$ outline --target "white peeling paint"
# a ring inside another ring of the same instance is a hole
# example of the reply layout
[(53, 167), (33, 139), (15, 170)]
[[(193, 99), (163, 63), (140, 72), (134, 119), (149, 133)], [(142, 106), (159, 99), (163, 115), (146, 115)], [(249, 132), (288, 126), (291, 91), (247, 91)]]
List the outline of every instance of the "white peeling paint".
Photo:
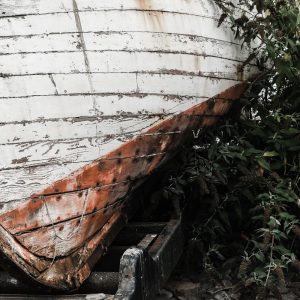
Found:
[(1, 212), (11, 208), (30, 195), (114, 149), (132, 137), (146, 130), (171, 114), (178, 113), (209, 98), (251, 76), (257, 71), (253, 68), (246, 69), (242, 77), (237, 71), (241, 62), (247, 58), (249, 50), (238, 45), (229, 28), (217, 27), (217, 18), (221, 14), (211, 0), (109, 0), (76, 0), (78, 10), (74, 9), (72, 0), (0, 0), (0, 8), (3, 13), (0, 22), (0, 192)]

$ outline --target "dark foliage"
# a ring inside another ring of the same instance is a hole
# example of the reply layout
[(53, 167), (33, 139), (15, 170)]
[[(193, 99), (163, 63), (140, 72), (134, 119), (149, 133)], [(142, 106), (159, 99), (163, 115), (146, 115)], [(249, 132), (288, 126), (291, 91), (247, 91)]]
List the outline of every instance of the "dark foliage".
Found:
[(226, 261), (234, 256), (239, 257), (240, 265), (236, 273), (236, 278), (243, 287), (257, 287), (257, 299), (263, 299), (270, 292), (280, 300), (279, 288), (286, 285), (286, 275), (289, 270), (300, 271), (300, 222), (299, 218), (300, 196), (300, 87), (300, 24), (299, 1), (264, 1), (260, 0), (250, 1), (241, 0), (238, 4), (230, 1), (215, 0), (223, 12), (219, 21), (219, 26), (231, 26), (237, 38), (243, 40), (243, 47), (255, 47), (246, 64), (256, 64), (262, 72), (251, 84), (249, 90), (231, 115), (216, 127), (209, 130), (182, 153), (181, 160), (175, 169), (164, 192), (165, 199), (176, 199), (180, 202), (190, 240), (187, 255), (194, 268), (198, 270), (215, 270), (221, 267)]

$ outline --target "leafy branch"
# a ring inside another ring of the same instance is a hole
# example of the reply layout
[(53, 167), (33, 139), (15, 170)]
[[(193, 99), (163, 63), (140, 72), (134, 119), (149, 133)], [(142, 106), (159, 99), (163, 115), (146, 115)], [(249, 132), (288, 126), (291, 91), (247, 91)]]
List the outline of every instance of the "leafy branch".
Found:
[(264, 299), (271, 293), (280, 300), (280, 287), (285, 285), (287, 280), (293, 280), (291, 271), (300, 272), (300, 212), (299, 184), (300, 180), (300, 87), (300, 4), (298, 0), (266, 0), (238, 1), (215, 0), (222, 12), (219, 21), (219, 27), (229, 23), (237, 38), (243, 40), (243, 46), (255, 47), (245, 64), (255, 63), (262, 72), (252, 83), (248, 91), (239, 104), (238, 114), (233, 114), (217, 127), (208, 130), (182, 154), (182, 164), (174, 170), (170, 184), (165, 189), (164, 196), (169, 199), (175, 197), (180, 201), (187, 229), (194, 249), (202, 258), (202, 270), (212, 270), (220, 267), (226, 260), (238, 253), (240, 262), (235, 278), (238, 284), (245, 289), (256, 288), (257, 299)]

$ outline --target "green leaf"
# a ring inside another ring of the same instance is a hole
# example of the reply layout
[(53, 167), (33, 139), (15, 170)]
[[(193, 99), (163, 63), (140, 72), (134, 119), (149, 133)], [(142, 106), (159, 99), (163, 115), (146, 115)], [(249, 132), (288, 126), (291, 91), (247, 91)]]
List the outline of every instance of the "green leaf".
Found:
[(254, 255), (257, 259), (263, 263), (265, 262), (265, 257), (263, 253), (262, 252), (258, 252), (254, 254)]
[(286, 248), (282, 245), (278, 245), (274, 247), (274, 250), (279, 252), (284, 255), (290, 255), (291, 253), (291, 251)]
[(258, 158), (257, 161), (259, 165), (259, 166), (268, 171), (271, 171), (271, 168), (269, 162), (261, 158)]
[(272, 157), (279, 156), (279, 153), (275, 151), (268, 151), (264, 153), (263, 156), (266, 157)]
[(299, 134), (300, 132), (300, 130), (296, 128), (289, 128), (285, 130), (282, 130), (282, 132), (286, 134), (291, 135)]

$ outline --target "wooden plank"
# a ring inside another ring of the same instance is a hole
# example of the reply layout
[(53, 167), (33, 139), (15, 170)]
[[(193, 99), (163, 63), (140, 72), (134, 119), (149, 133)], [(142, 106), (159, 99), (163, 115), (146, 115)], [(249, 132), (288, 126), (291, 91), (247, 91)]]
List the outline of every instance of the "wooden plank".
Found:
[[(120, 138), (127, 135), (134, 135), (147, 128), (157, 121), (160, 117), (164, 116), (163, 111), (155, 115), (148, 114), (132, 116), (118, 116), (105, 118), (99, 117), (82, 117), (77, 119), (59, 119), (38, 121), (26, 123), (8, 124), (0, 126), (0, 146), (4, 146), (9, 144), (20, 145), (20, 148), (27, 148), (30, 143), (33, 144), (41, 142), (48, 142), (52, 141), (57, 142), (67, 140), (77, 140), (85, 138), (100, 138), (104, 141), (113, 138)], [(22, 146), (23, 142), (27, 144), (26, 146)]]
[[(59, 225), (62, 221), (62, 213), (64, 220), (71, 220), (77, 218), (81, 218), (82, 214), (90, 214), (103, 209), (119, 200), (126, 195), (129, 187), (129, 182), (124, 182), (83, 191), (78, 191), (57, 196), (48, 196), (41, 198), (30, 199), (20, 204), (16, 210), (12, 213), (7, 213), (0, 216), (1, 223), (4, 228), (13, 234), (22, 234), (43, 227), (58, 224), (57, 228), (61, 227)], [(22, 220), (27, 220), (25, 224)]]
[[(5, 98), (10, 97), (35, 96), (53, 95), (57, 94), (61, 95), (76, 94), (86, 94), (133, 93), (147, 93), (167, 95), (195, 96), (202, 97), (210, 97), (215, 93), (236, 84), (236, 81), (224, 79), (214, 79), (198, 76), (171, 75), (159, 74), (129, 74), (117, 73), (95, 74), (83, 74), (56, 74), (52, 75), (52, 79), (47, 75), (39, 75), (15, 76), (7, 78), (3, 78), (0, 82), (1, 96)], [(94, 88), (91, 92), (89, 78)]]
[(53, 182), (60, 178), (64, 177), (86, 164), (84, 163), (73, 162), (68, 164), (61, 165), (52, 163), (52, 164), (45, 165), (33, 167), (6, 170), (0, 171), (0, 211), (1, 213), (8, 210), (18, 206), (20, 202), (29, 197), (33, 192), (46, 188), (49, 182)]
[(36, 35), (44, 35), (53, 33), (68, 32), (76, 33), (77, 31), (74, 14), (71, 12), (63, 14), (39, 15), (30, 15), (23, 17), (15, 18), (11, 17), (5, 18), (0, 18), (0, 36), (5, 37), (21, 36)]
[(73, 6), (71, 0), (50, 0), (52, 1), (30, 0), (14, 1), (8, 0), (1, 0), (0, 9), (2, 13), (2, 17), (14, 16), (32, 14), (41, 14), (59, 12), (66, 12), (72, 10)]
[(234, 37), (232, 31), (223, 27), (221, 28), (216, 28), (217, 20), (210, 18), (204, 18), (200, 16), (186, 15), (166, 12), (128, 11), (122, 12), (122, 18), (120, 18), (120, 12), (116, 11), (110, 11), (106, 12), (98, 11), (94, 12), (79, 12), (80, 15), (83, 31), (104, 31), (108, 32), (111, 31), (118, 32), (116, 31), (129, 32), (133, 31), (144, 32), (160, 32), (181, 34), (185, 34), (199, 36), (231, 42), (234, 42)]
[[(191, 96), (206, 97), (210, 98), (215, 94), (223, 90), (223, 91), (237, 83), (237, 81), (224, 79), (214, 79), (205, 77), (195, 76), (169, 75), (159, 74), (137, 74), (137, 83), (138, 89), (144, 93), (154, 93), (169, 94)], [(205, 90), (205, 96), (203, 94)]]
[(52, 82), (50, 77), (45, 75), (39, 76), (20, 76), (4, 78), (1, 78), (0, 83), (1, 97), (15, 97), (31, 95), (39, 95), (42, 93), (46, 94), (55, 95), (56, 89)]
[[(114, 32), (159, 32), (181, 34), (186, 34), (192, 36), (200, 36), (230, 42), (234, 42), (234, 37), (230, 29), (216, 27), (217, 20), (210, 18), (204, 18), (201, 16), (197, 16), (166, 12), (128, 11), (122, 11), (122, 18), (120, 18), (120, 11), (111, 10), (113, 11), (85, 11), (79, 13), (83, 32), (93, 32), (97, 31)], [(43, 35), (57, 33), (74, 33), (78, 32), (75, 21), (74, 12), (63, 13), (44, 15), (30, 15), (20, 18), (4, 18), (0, 19), (0, 36), (5, 37), (16, 36)]]
[[(30, 74), (38, 74), (61, 73), (69, 73), (84, 72), (86, 71), (84, 62), (84, 58), (81, 52), (73, 52), (69, 53), (63, 52), (65, 53), (45, 53), (23, 54), (8, 55), (0, 56), (0, 67), (2, 74), (7, 74), (3, 76)], [(6, 63), (9, 58), (10, 63)]]
[(162, 32), (110, 32), (108, 35), (107, 32), (91, 32), (87, 33), (84, 33), (85, 44), (88, 51), (105, 51), (109, 50), (116, 51), (143, 51), (141, 52), (154, 51), (171, 52), (179, 54), (189, 54), (213, 56), (243, 61), (249, 56), (249, 49), (248, 51), (245, 45), (242, 49), (240, 45), (212, 39), (209, 37), (204, 37), (179, 34), (170, 34)]
[[(56, 89), (58, 94), (91, 93), (132, 93), (137, 92), (136, 74), (122, 74), (118, 73), (114, 74), (95, 74), (86, 75), (88, 74), (68, 74), (64, 75), (56, 74), (53, 75), (54, 80), (56, 83)], [(90, 81), (93, 87), (93, 91), (90, 89)]]
[(80, 10), (108, 10), (112, 9), (125, 10), (145, 10), (170, 11), (185, 14), (192, 14), (208, 16), (214, 16), (218, 13), (218, 9), (213, 4), (208, 1), (200, 0), (191, 0), (187, 1), (173, 0), (163, 0), (165, 1), (157, 0), (146, 1), (136, 0), (110, 0), (109, 2), (105, 1), (89, 0), (77, 0), (78, 9)]
[[(77, 4), (79, 10), (89, 11), (102, 10), (150, 10), (169, 11), (187, 14), (191, 14), (191, 12), (199, 15), (214, 16), (216, 13), (216, 7), (211, 4), (207, 1), (194, 0), (187, 2), (183, 2), (179, 0), (167, 0), (163, 1), (159, 0), (153, 0), (149, 3), (135, 0), (110, 0), (109, 2), (105, 1), (89, 0), (76, 0)], [(73, 4), (71, 0), (53, 0), (46, 4), (42, 1), (30, 0), (22, 0), (22, 2), (13, 3), (8, 0), (3, 0), (0, 5), (0, 9), (5, 17), (32, 14), (47, 14), (69, 12), (73, 10)]]
[[(20, 53), (30, 53), (51, 52), (80, 51), (81, 47), (79, 36), (77, 33), (57, 33), (59, 34), (31, 36), (2, 37), (0, 37), (0, 53), (3, 55), (13, 54)], [(10, 57), (8, 55), (7, 59)]]
[[(161, 52), (189, 54), (221, 57), (228, 59), (243, 61), (249, 56), (249, 50), (244, 46), (243, 48), (239, 45), (197, 36), (191, 37), (186, 35), (148, 32), (111, 32), (108, 34), (105, 32), (90, 32), (84, 34), (85, 44), (87, 51), (112, 51)], [(74, 33), (61, 33), (57, 34), (38, 36), (19, 36), (11, 38), (0, 37), (0, 53), (4, 55), (20, 53), (35, 53), (50, 52), (81, 51), (82, 48), (78, 34)]]
[(112, 206), (108, 206), (105, 211), (101, 210), (86, 216), (72, 220), (64, 222), (55, 226), (56, 227), (43, 228), (16, 236), (16, 239), (33, 254), (49, 258), (60, 257), (66, 257), (73, 251), (78, 249), (108, 221), (114, 211), (118, 211)]
[[(104, 137), (93, 137), (71, 140), (59, 140), (40, 142), (14, 144), (0, 145), (0, 150), (2, 154), (0, 170), (4, 170), (50, 164), (66, 164), (74, 162), (85, 162), (87, 163), (100, 157), (119, 147), (124, 143), (125, 143), (138, 134), (129, 135), (125, 135), (117, 136), (112, 135)], [(152, 142), (152, 137), (155, 142), (157, 134), (150, 134), (150, 142)], [(165, 136), (169, 135), (171, 136), (178, 133), (165, 133)], [(156, 124), (154, 120), (152, 124)]]
[[(0, 82), (1, 94), (3, 98), (12, 97), (24, 97), (38, 96), (80, 94), (105, 94), (116, 93), (125, 94), (132, 93), (174, 95), (204, 97), (212, 96), (216, 92), (227, 88), (237, 83), (237, 80), (229, 80), (216, 77), (214, 79), (206, 77), (171, 74), (139, 74), (130, 73), (126, 74), (122, 73), (95, 73), (91, 74), (54, 74), (50, 76), (44, 75), (12, 76), (14, 77), (3, 78)], [(90, 84), (90, 79), (93, 86), (93, 91), (91, 91)]]
[[(16, 76), (4, 78), (0, 81), (1, 95), (3, 97), (14, 97), (51, 95), (59, 94), (64, 95), (75, 93), (84, 93), (88, 94), (92, 93), (90, 86), (88, 74), (63, 74), (59, 75), (53, 75), (52, 77), (48, 75), (38, 75)], [(93, 84), (96, 86), (95, 93), (129, 93), (136, 92), (137, 87), (136, 84), (136, 74), (93, 74), (92, 76)]]
[[(5, 78), (1, 81), (3, 97), (7, 97), (14, 96), (14, 97), (38, 95), (55, 95), (56, 92), (61, 95), (76, 94), (91, 94), (95, 93), (99, 94), (116, 93), (149, 93), (167, 95), (175, 95), (190, 96), (207, 97), (211, 96), (218, 91), (223, 90), (235, 84), (237, 81), (224, 79), (214, 80), (208, 78), (197, 76), (170, 75), (158, 74), (127, 74), (117, 73), (95, 74), (88, 76), (85, 74), (53, 74), (53, 80), (57, 84), (53, 85), (49, 77), (45, 75), (25, 76)], [(89, 81), (90, 77), (94, 88), (94, 92), (91, 92)]]
[(102, 138), (92, 137), (74, 140), (52, 141), (16, 144), (0, 145), (1, 157), (0, 170), (15, 168), (26, 167), (38, 165), (44, 165), (52, 163), (61, 164), (69, 163), (74, 161), (81, 162), (88, 162), (94, 160), (100, 156), (105, 154), (128, 140), (125, 136), (118, 139), (113, 136), (111, 139), (106, 137)]
[[(35, 122), (39, 121), (41, 122), (53, 119), (58, 120), (60, 119), (73, 118), (75, 123), (77, 117), (80, 121), (80, 117), (86, 117), (86, 118), (95, 116), (94, 103), (94, 96), (88, 96), (84, 95), (76, 96), (60, 96), (52, 95), (50, 96), (31, 96), (24, 98), (1, 98), (0, 103), (1, 111), (0, 132), (5, 135), (2, 125), (6, 123), (19, 123), (23, 124), (26, 122)], [(98, 101), (105, 101), (106, 97), (99, 96), (101, 97)], [(9, 113), (13, 110), (13, 114)], [(16, 132), (13, 129), (12, 132)]]
[[(9, 138), (5, 131), (4, 127), (6, 123), (10, 123), (9, 125), (17, 124), (25, 127), (30, 123), (44, 123), (46, 127), (48, 122), (61, 122), (65, 121), (66, 127), (70, 123), (77, 123), (86, 121), (105, 122), (98, 127), (102, 134), (104, 130), (100, 130), (103, 125), (106, 129), (106, 121), (111, 125), (116, 117), (118, 122), (121, 121), (121, 117), (134, 119), (137, 115), (144, 119), (148, 115), (167, 113), (174, 113), (186, 109), (188, 105), (192, 105), (208, 99), (204, 97), (184, 97), (184, 96), (145, 94), (139, 94), (109, 95), (50, 96), (19, 98), (2, 98), (0, 103), (1, 109), (0, 136), (1, 144), (3, 140), (2, 136)], [(18, 132), (23, 129), (15, 129), (12, 125), (12, 136), (15, 136), (14, 132)], [(63, 131), (64, 123), (60, 124)], [(32, 140), (32, 138), (26, 140)]]
[(177, 73), (209, 76), (213, 74), (216, 77), (238, 80), (237, 69), (240, 63), (229, 61), (231, 62), (225, 63), (223, 58), (194, 56), (194, 55), (162, 53), (136, 52), (108, 52), (104, 53), (94, 52), (88, 52), (88, 56), (91, 66), (91, 72), (118, 72), (157, 73), (169, 74)]
[[(174, 73), (181, 74), (190, 74), (208, 76), (238, 80), (239, 75), (237, 71), (241, 63), (232, 61), (224, 62), (223, 58), (201, 56), (182, 54), (182, 55), (167, 53), (112, 51), (102, 52), (92, 52), (86, 53), (90, 64), (90, 71), (94, 73), (157, 73), (170, 74)], [(45, 53), (17, 54), (8, 56), (12, 63), (7, 64), (7, 56), (0, 56), (0, 67), (2, 72), (5, 76), (30, 74), (79, 73), (86, 72), (86, 67), (84, 61), (84, 55), (80, 52), (72, 52), (68, 53)], [(246, 67), (245, 73), (248, 71)], [(36, 61), (40, 62), (37, 65)]]

